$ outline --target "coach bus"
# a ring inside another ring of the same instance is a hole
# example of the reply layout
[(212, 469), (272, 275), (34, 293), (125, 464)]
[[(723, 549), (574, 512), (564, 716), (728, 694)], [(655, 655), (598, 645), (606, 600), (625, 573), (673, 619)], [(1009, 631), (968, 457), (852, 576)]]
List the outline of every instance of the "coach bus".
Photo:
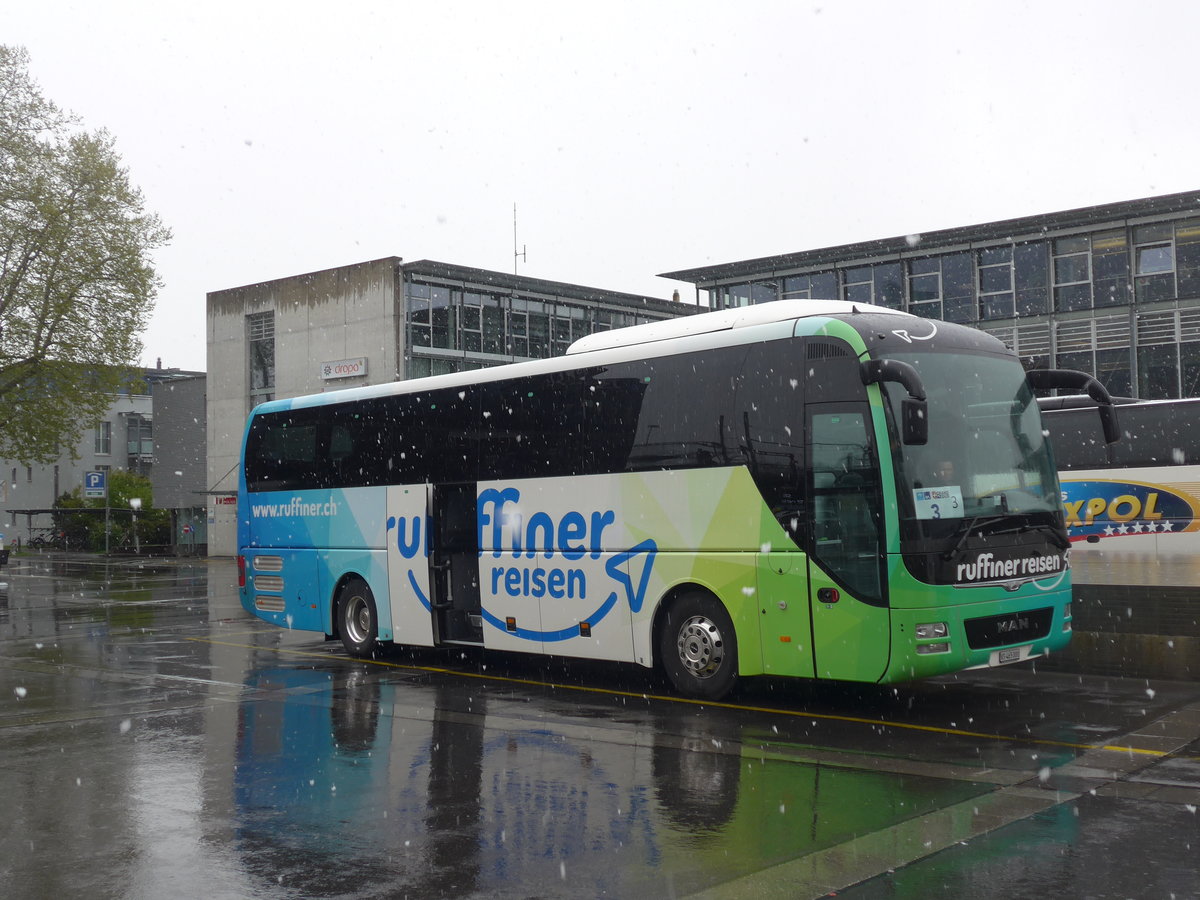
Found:
[[(780, 301), (597, 333), (576, 341), (562, 357), (264, 403), (251, 413), (244, 436), (238, 498), (239, 581), (243, 607), (270, 623), (339, 638), (352, 657), (370, 656), (381, 644), (462, 645), (660, 666), (680, 693), (710, 699), (725, 696), (739, 676), (771, 675), (884, 683), (1017, 662), (1050, 654), (1068, 644), (1071, 630), (1069, 548), (1055, 467), (1030, 384), (1019, 362), (999, 341), (977, 330), (874, 306), (828, 301)], [(1080, 373), (1040, 372), (1037, 386), (1082, 385)]]
[(1099, 431), (1093, 403), (1087, 398), (1072, 396), (1039, 400), (1056, 457), (1069, 536), (1074, 548), (1078, 581), (1081, 562), (1083, 579), (1089, 583), (1195, 586), (1200, 580), (1200, 399), (1144, 401), (1117, 400), (1122, 439), (1110, 445)]

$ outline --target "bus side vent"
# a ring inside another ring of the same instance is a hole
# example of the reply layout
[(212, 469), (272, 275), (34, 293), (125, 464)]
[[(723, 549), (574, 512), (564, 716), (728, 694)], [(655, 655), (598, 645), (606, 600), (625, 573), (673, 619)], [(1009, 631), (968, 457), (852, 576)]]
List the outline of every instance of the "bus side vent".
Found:
[(257, 590), (282, 593), (284, 586), (284, 580), (281, 576), (271, 575), (259, 575), (254, 577), (254, 585)]
[(270, 612), (283, 612), (285, 608), (285, 602), (283, 597), (258, 595), (255, 598), (255, 607), (260, 610)]
[(850, 355), (845, 345), (840, 343), (822, 342), (814, 342), (808, 343), (808, 359), (823, 359), (844, 358)]
[(267, 555), (261, 555), (253, 558), (253, 567), (255, 571), (268, 572), (280, 572), (283, 568), (283, 560), (281, 556)]

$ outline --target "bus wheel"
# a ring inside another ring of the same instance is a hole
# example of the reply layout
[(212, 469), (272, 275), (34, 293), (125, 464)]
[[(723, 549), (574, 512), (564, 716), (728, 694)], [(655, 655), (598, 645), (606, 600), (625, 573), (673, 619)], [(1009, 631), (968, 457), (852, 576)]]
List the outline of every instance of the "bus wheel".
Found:
[(659, 653), (666, 674), (677, 690), (688, 696), (714, 700), (724, 697), (732, 688), (737, 678), (737, 655), (736, 638), (732, 622), (723, 605), (711, 596), (693, 593), (680, 598), (667, 610), (660, 635)]
[(339, 593), (338, 608), (338, 622), (340, 635), (346, 651), (353, 657), (369, 657), (374, 649), (377, 641), (378, 625), (376, 605), (372, 594), (368, 586), (363, 580), (356, 578), (347, 582)]

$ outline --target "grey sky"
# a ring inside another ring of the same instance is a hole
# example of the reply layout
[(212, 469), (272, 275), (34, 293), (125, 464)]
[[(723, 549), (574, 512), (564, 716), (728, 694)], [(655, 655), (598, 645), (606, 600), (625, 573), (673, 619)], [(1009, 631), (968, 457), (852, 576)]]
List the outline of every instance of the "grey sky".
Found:
[(663, 271), (1198, 188), (1199, 128), (1191, 97), (1200, 5), (1190, 0), (1052, 2), (710, 2), (499, 3), (233, 2), (2, 2), (0, 41), (27, 47), (43, 93), (94, 127), (108, 128), (146, 201), (174, 231), (174, 242), (155, 257), (165, 285), (145, 341), (144, 363), (203, 370), (205, 292), (390, 255), (512, 271), (512, 206), (518, 203), (519, 241), (529, 248), (521, 273), (666, 298), (676, 286), (690, 300), (692, 288), (654, 276)]

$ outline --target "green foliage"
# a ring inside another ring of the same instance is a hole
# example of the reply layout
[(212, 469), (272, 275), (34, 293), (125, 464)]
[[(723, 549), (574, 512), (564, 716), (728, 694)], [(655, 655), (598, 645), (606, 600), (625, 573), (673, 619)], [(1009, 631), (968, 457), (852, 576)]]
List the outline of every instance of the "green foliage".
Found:
[[(147, 477), (121, 470), (110, 470), (108, 474), (108, 498), (110, 531), (108, 544), (109, 550), (132, 550), (135, 544), (133, 534), (134, 520), (129, 500), (140, 497), (143, 505), (136, 515), (137, 540), (143, 545), (165, 545), (171, 542), (170, 510), (153, 508), (151, 482)], [(54, 531), (65, 535), (67, 548), (102, 552), (105, 548), (105, 499), (82, 497), (82, 488), (78, 487), (55, 500)]]
[(150, 314), (159, 283), (150, 261), (151, 252), (169, 241), (170, 234), (157, 217), (144, 211), (142, 194), (131, 185), (109, 134), (79, 132), (76, 122), (43, 97), (28, 73), (28, 55), (24, 50), (0, 45), (0, 456), (27, 463), (52, 461), (78, 442), (82, 430), (100, 418), (111, 403), (111, 394), (127, 384), (142, 350), (140, 336)]

